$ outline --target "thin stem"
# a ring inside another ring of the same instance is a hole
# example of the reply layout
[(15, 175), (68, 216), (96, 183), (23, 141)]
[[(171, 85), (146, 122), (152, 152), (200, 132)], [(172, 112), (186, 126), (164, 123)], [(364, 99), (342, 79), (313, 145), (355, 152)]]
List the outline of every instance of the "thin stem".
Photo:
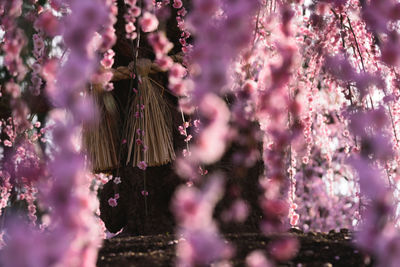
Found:
[(253, 48), (254, 50), (255, 42), (257, 35), (259, 24), (259, 18), (260, 16), (261, 6), (258, 10), (256, 21), (255, 29), (254, 31), (252, 43), (253, 44)]
[(349, 17), (347, 17), (348, 23), (349, 24), (349, 28), (354, 38), (356, 46), (357, 51), (360, 57), (362, 68), (364, 72), (366, 72), (364, 62), (359, 45), (357, 39), (357, 38), (354, 31)]
[[(354, 38), (356, 46), (357, 51), (359, 55), (361, 62), (362, 69), (365, 74), (366, 72), (366, 71), (363, 58), (361, 52), (360, 47), (358, 43), (357, 38), (354, 31), (349, 17), (347, 15), (348, 25), (349, 23), (349, 28)], [(372, 98), (370, 94), (371, 93), (368, 93), (368, 97), (370, 101), (371, 107), (374, 111), (374, 106)]]
[[(187, 131), (185, 125), (185, 121), (184, 114), (182, 108), (180, 108), (182, 120), (184, 125), (183, 125), (184, 127), (185, 135), (187, 138), (188, 134), (187, 136)], [(186, 145), (188, 153), (190, 152), (190, 150), (188, 142), (186, 142)]]

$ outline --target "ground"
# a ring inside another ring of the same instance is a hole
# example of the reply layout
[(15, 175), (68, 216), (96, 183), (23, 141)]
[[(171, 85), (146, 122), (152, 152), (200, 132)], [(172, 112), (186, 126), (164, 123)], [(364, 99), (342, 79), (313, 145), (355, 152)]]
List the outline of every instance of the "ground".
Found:
[[(327, 233), (310, 232), (306, 233), (296, 229), (291, 229), (288, 233), (277, 235), (272, 235), (266, 236), (256, 233), (225, 234), (225, 238), (233, 243), (236, 248), (236, 256), (231, 260), (232, 266), (245, 266), (244, 261), (247, 254), (253, 250), (258, 249), (265, 249), (270, 241), (280, 236), (292, 236), (297, 237), (301, 245), (300, 250), (296, 257), (286, 262), (279, 263), (278, 266), (293, 266), (300, 267), (326, 266), (324, 267), (335, 266), (351, 267), (358, 266), (372, 266), (373, 262), (369, 256), (361, 252), (352, 245), (352, 238), (353, 234), (346, 229), (343, 229), (339, 232), (331, 231)], [(175, 254), (175, 246), (178, 241), (173, 234), (165, 234), (161, 235), (120, 237), (116, 237), (105, 241), (99, 253), (98, 262), (98, 267), (115, 266), (133, 266), (137, 267), (158, 266), (174, 266)]]

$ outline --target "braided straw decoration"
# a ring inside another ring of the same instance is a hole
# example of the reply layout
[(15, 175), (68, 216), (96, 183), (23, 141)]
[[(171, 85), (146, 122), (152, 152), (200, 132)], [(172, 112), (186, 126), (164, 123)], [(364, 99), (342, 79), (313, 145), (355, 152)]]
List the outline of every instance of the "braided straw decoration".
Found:
[(93, 84), (89, 94), (91, 94), (94, 102), (97, 107), (99, 116), (93, 122), (93, 124), (87, 125), (83, 125), (83, 145), (92, 165), (93, 172), (98, 172), (107, 171), (118, 166), (117, 148), (118, 140), (120, 135), (118, 127), (119, 115), (118, 107), (112, 94), (103, 90), (102, 86), (98, 84)]
[[(175, 153), (173, 148), (172, 133), (169, 110), (160, 92), (153, 87), (158, 86), (164, 93), (164, 87), (152, 79), (147, 75), (151, 72), (160, 72), (159, 67), (148, 59), (139, 59), (137, 65), (139, 74), (141, 78), (141, 83), (139, 87), (140, 96), (135, 97), (129, 111), (129, 115), (126, 130), (124, 135), (128, 141), (128, 155), (126, 165), (132, 160), (133, 166), (137, 166), (140, 161), (145, 161), (148, 166), (157, 166), (165, 164), (175, 159)], [(100, 84), (93, 84), (90, 92), (101, 117), (95, 120), (94, 124), (83, 126), (83, 145), (92, 164), (92, 168), (94, 172), (99, 172), (108, 171), (118, 166), (118, 148), (117, 146), (120, 134), (119, 129), (119, 119), (118, 108), (114, 98), (110, 92), (105, 92)], [(112, 81), (117, 81), (131, 78), (132, 73), (128, 67), (122, 66), (115, 69), (110, 69), (113, 73)], [(139, 103), (144, 104), (144, 113), (142, 118), (135, 118)], [(141, 139), (148, 148), (144, 153), (142, 146), (135, 149), (136, 139)], [(182, 55), (171, 56), (175, 61), (182, 62)], [(144, 130), (144, 136), (139, 136), (136, 130), (139, 129)]]
[[(146, 162), (147, 166), (157, 166), (165, 164), (175, 159), (175, 153), (173, 147), (171, 117), (167, 106), (159, 90), (155, 88), (156, 86), (163, 90), (162, 86), (148, 76), (151, 71), (152, 65), (150, 59), (139, 59), (137, 65), (138, 73), (141, 79), (138, 90), (140, 92), (134, 98), (130, 107), (127, 123), (126, 131), (124, 134), (128, 142), (128, 155), (126, 165), (131, 161), (133, 166), (137, 166), (140, 161)], [(138, 139), (142, 140), (142, 145), (135, 144)], [(143, 145), (145, 145), (149, 148), (145, 151)], [(141, 111), (141, 105), (144, 105), (144, 109)], [(137, 116), (137, 112), (142, 114)], [(141, 133), (143, 129), (144, 135)]]

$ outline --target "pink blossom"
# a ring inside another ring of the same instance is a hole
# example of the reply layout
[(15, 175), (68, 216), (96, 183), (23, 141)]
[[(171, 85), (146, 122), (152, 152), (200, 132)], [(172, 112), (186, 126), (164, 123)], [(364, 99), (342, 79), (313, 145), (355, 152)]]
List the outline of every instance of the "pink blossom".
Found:
[(201, 124), (200, 120), (196, 119), (195, 121), (194, 119), (193, 125), (197, 128), (201, 127), (200, 126), (200, 122)]
[(147, 166), (146, 162), (142, 161), (139, 162), (137, 167), (142, 170), (146, 170)]
[(297, 225), (298, 224), (299, 216), (297, 213), (294, 213), (291, 218), (290, 220), (290, 224), (293, 226)]
[(246, 258), (246, 265), (249, 267), (269, 267), (273, 266), (272, 263), (270, 263), (264, 254), (261, 250), (254, 250), (256, 251), (252, 251)]
[(176, 63), (171, 67), (170, 71), (169, 80), (170, 84), (174, 84), (176, 81), (180, 81), (186, 74), (186, 69), (180, 64)]
[(16, 98), (20, 96), (20, 89), (19, 85), (13, 82), (8, 82), (5, 86), (5, 91), (8, 93), (13, 97), (11, 98)]
[(121, 177), (115, 177), (114, 180), (115, 185), (116, 184), (120, 184), (121, 182)]
[(178, 126), (178, 131), (179, 129), (180, 134), (186, 136), (186, 129), (182, 126)]
[(143, 31), (146, 32), (151, 32), (157, 30), (158, 24), (159, 24), (158, 20), (155, 15), (152, 14), (148, 12), (145, 12), (140, 20), (140, 24)]
[(191, 152), (186, 149), (183, 149), (182, 153), (183, 157), (186, 157), (191, 155)]
[(212, 216), (214, 207), (222, 195), (222, 190), (223, 182), (221, 176), (213, 175), (201, 191), (193, 187), (181, 186), (176, 193), (172, 203), (172, 207), (180, 227), (180, 233), (185, 239), (178, 243), (177, 248), (178, 261), (180, 265), (198, 265), (208, 264), (217, 260), (228, 259), (232, 254), (232, 248), (219, 236), (214, 222)]
[(208, 170), (203, 168), (200, 166), (199, 165), (198, 172), (201, 176), (204, 176), (208, 174)]
[(8, 140), (4, 140), (3, 142), (5, 146), (10, 147), (12, 147), (12, 142)]
[(195, 190), (186, 188), (181, 188), (177, 191), (174, 202), (172, 204), (178, 220), (184, 224), (182, 225), (192, 225), (190, 224), (195, 223), (202, 218), (201, 212), (202, 213), (199, 193)]
[(34, 46), (36, 51), (39, 51), (43, 49), (45, 45), (45, 44), (42, 37), (38, 34), (34, 34), (33, 36)]
[(101, 51), (105, 51), (108, 49), (109, 49), (115, 44), (116, 40), (115, 30), (112, 26), (108, 25), (110, 26), (106, 27), (105, 28), (102, 32), (102, 41), (101, 48), (100, 46)]
[(136, 5), (137, 1), (138, 0), (125, 0), (125, 3), (133, 7), (134, 6)]
[(189, 134), (184, 140), (185, 142), (189, 142), (192, 138), (192, 135)]
[(199, 133), (197, 140), (197, 144), (195, 148), (193, 148), (193, 152), (199, 160), (205, 163), (210, 163), (214, 162), (220, 158), (225, 151), (226, 143), (227, 138), (229, 129), (227, 124), (229, 119), (229, 111), (223, 101), (217, 97), (211, 94), (205, 96), (203, 100), (200, 104), (199, 109), (205, 117), (211, 121), (209, 126)]
[(47, 35), (52, 37), (59, 33), (60, 29), (60, 25), (58, 19), (54, 16), (50, 10), (46, 10), (40, 14), (38, 18), (35, 22), (34, 26), (36, 29), (44, 31)]
[(114, 198), (109, 198), (108, 201), (109, 206), (114, 207), (118, 206), (117, 205), (117, 200)]
[(177, 14), (178, 16), (182, 16), (182, 17), (186, 16), (187, 12), (185, 8), (184, 7), (182, 8), (179, 10), (178, 10)]
[(152, 33), (148, 36), (148, 40), (151, 45), (152, 46), (157, 58), (161, 58), (165, 55), (173, 48), (173, 44), (168, 40), (164, 32), (155, 32), (157, 33)]
[(207, 128), (200, 133), (197, 139), (197, 143), (195, 148), (193, 148), (193, 152), (198, 159), (202, 162), (209, 164), (217, 161), (222, 156), (225, 151), (226, 145), (226, 140), (228, 129), (223, 126), (219, 128), (217, 124), (212, 127)]
[(169, 84), (169, 88), (175, 95), (180, 96), (186, 96), (191, 91), (190, 82), (191, 81), (185, 80), (176, 80), (171, 84)]
[[(109, 49), (104, 55), (102, 60), (101, 61), (102, 66), (107, 69), (111, 68), (114, 63), (114, 59), (115, 52), (111, 49)], [(111, 80), (110, 78), (109, 80)]]
[(173, 7), (176, 9), (178, 9), (182, 7), (183, 5), (182, 1), (180, 0), (174, 0)]
[(170, 57), (166, 56), (163, 56), (159, 58), (154, 62), (164, 71), (165, 71), (169, 70), (172, 66), (173, 64), (173, 60)]
[(204, 229), (182, 231), (184, 232), (182, 233), (186, 238), (177, 244), (178, 264), (182, 266), (208, 265), (217, 260), (229, 259), (233, 253), (233, 249), (227, 244), (211, 229), (204, 228)]
[(299, 249), (299, 242), (294, 238), (285, 238), (287, 239), (283, 239), (276, 241), (272, 242), (269, 246), (270, 246), (270, 251), (272, 256), (279, 261), (285, 261), (289, 260), (294, 257), (297, 253)]
[(140, 8), (136, 6), (132, 6), (130, 10), (132, 15), (135, 17), (139, 17), (141, 13), (141, 9)]
[(131, 33), (135, 31), (136, 29), (135, 25), (131, 22), (127, 23), (125, 26), (125, 30), (127, 33)]
[(234, 221), (235, 222), (243, 222), (245, 221), (247, 217), (249, 212), (249, 208), (247, 204), (242, 200), (236, 200), (229, 209), (223, 212), (221, 216), (222, 216), (222, 219), (226, 222)]
[(32, 65), (32, 69), (34, 73), (40, 73), (42, 69), (42, 66), (38, 63), (37, 62)]

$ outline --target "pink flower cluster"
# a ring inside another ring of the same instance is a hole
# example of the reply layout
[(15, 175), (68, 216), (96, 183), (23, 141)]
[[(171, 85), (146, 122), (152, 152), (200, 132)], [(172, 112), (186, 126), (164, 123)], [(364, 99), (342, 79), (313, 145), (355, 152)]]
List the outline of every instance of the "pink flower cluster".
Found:
[[(63, 29), (62, 37), (69, 52), (64, 61), (53, 59), (43, 62), (46, 57), (42, 36), (44, 32), (53, 35), (55, 21), (50, 13), (41, 15), (37, 20), (36, 26), (40, 32), (34, 38), (34, 57), (44, 66), (33, 65), (33, 72), (43, 74), (47, 85), (46, 89), (50, 99), (56, 107), (49, 113), (49, 119), (54, 123), (51, 130), (52, 144), (51, 156), (44, 165), (32, 144), (44, 131), (37, 134), (32, 124), (24, 124), (29, 112), (18, 99), (18, 94), (15, 94), (14, 115), (13, 121), (18, 135), (13, 162), (18, 163), (11, 169), (15, 178), (14, 183), (23, 183), (24, 193), (19, 194), (19, 200), (25, 199), (28, 204), (28, 215), (32, 221), (36, 221), (36, 207), (34, 201), (40, 200), (40, 206), (45, 214), (42, 218), (43, 222), (49, 226), (44, 233), (40, 230), (18, 222), (11, 222), (7, 228), (8, 239), (0, 260), (4, 266), (21, 266), (33, 262), (38, 265), (94, 266), (97, 259), (97, 250), (100, 244), (100, 228), (94, 212), (97, 208), (97, 199), (90, 191), (91, 176), (86, 169), (84, 156), (80, 153), (75, 141), (82, 121), (91, 117), (92, 110), (82, 95), (95, 70), (98, 61), (93, 40), (96, 30), (103, 35), (99, 48), (101, 52), (107, 51), (113, 44), (115, 37), (107, 38), (114, 22), (116, 7), (113, 0), (79, 1), (65, 1), (61, 4), (68, 6), (69, 12), (63, 14), (59, 26)], [(20, 1), (2, 1), (0, 11), (13, 10)], [(58, 1), (52, 1), (50, 6), (60, 8)], [(33, 183), (40, 179), (37, 184), (41, 190), (37, 191)], [(16, 87), (9, 86), (9, 92), (16, 92)], [(9, 14), (21, 15), (16, 10)], [(40, 123), (36, 123), (34, 127), (40, 127)], [(28, 130), (33, 132), (31, 139)], [(30, 142), (24, 143), (25, 139)], [(41, 195), (36, 199), (37, 194)]]
[(27, 40), (25, 35), (21, 29), (17, 27), (16, 18), (20, 16), (22, 12), (22, 6), (23, 2), (21, 0), (11, 1), (2, 0), (0, 3), (0, 21), (1, 19), (0, 27), (5, 33), (3, 38), (4, 42), (2, 45), (2, 50), (5, 52), (4, 57), (4, 61), (3, 63), (9, 72), (11, 76), (15, 77), (17, 80), (21, 81), (24, 77), (27, 71), (26, 67), (24, 64), (20, 55), (23, 48), (27, 43)]
[(186, 29), (186, 24), (184, 20), (185, 15), (186, 17), (187, 12), (181, 0), (174, 0), (173, 5), (174, 8), (178, 10), (177, 13), (177, 17), (176, 17), (178, 28), (180, 29), (181, 33), (181, 37), (179, 41), (182, 46), (182, 53), (186, 53), (190, 50), (191, 46), (187, 41), (187, 39), (191, 36), (190, 32)]
[(137, 4), (137, 0), (125, 0), (125, 2), (128, 6), (128, 10), (124, 16), (126, 22), (125, 29), (126, 33), (126, 37), (133, 40), (137, 38), (137, 30), (135, 25), (137, 18), (141, 15), (142, 9), (135, 4)]
[(376, 38), (382, 37), (380, 35), (385, 35), (385, 41), (380, 44), (381, 52), (381, 59), (385, 64), (396, 66), (400, 63), (399, 58), (399, 33), (389, 25), (391, 24), (396, 23), (400, 20), (400, 6), (398, 2), (389, 0), (383, 1), (373, 0), (368, 3), (363, 5), (362, 10), (362, 15), (364, 20), (373, 32), (377, 35)]
[(181, 186), (176, 192), (172, 204), (172, 209), (176, 217), (178, 224), (177, 234), (180, 238), (177, 246), (178, 266), (185, 266), (204, 265), (214, 263), (221, 262), (230, 258), (232, 254), (232, 247), (229, 245), (219, 236), (216, 224), (213, 219), (213, 211), (216, 204), (222, 196), (223, 190), (223, 179), (217, 175), (211, 175), (208, 182), (202, 190), (193, 187)]
[(32, 84), (32, 93), (35, 95), (39, 95), (43, 83), (42, 79), (40, 75), (42, 68), (41, 64), (42, 65), (44, 61), (45, 50), (43, 36), (42, 34), (34, 34), (33, 37), (34, 49), (33, 53), (36, 60), (32, 67), (32, 76), (31, 80)]
[(1, 171), (1, 179), (0, 196), (1, 200), (0, 201), (0, 215), (2, 214), (3, 210), (8, 204), (9, 198), (11, 194), (12, 186), (10, 182), (10, 175), (9, 173), (5, 171)]
[[(250, 32), (251, 23), (249, 23), (251, 16), (256, 9), (258, 5), (257, 1), (239, 1), (225, 5), (220, 5), (220, 1), (193, 1), (194, 9), (189, 19), (191, 25), (190, 28), (195, 34), (197, 40), (189, 55), (190, 67), (189, 72), (193, 81), (193, 91), (188, 98), (182, 99), (181, 106), (183, 110), (189, 110), (183, 105), (189, 100), (198, 107), (200, 119), (203, 124), (195, 140), (196, 143), (192, 150), (191, 161), (210, 164), (218, 160), (225, 151), (229, 130), (228, 124), (230, 115), (225, 103), (218, 95), (223, 92), (223, 88), (227, 83), (227, 71), (226, 67), (249, 42), (251, 37)], [(218, 15), (219, 8), (227, 8), (224, 10), (225, 16)], [(240, 26), (239, 28), (234, 28), (230, 26), (234, 24)], [(203, 17), (210, 17), (210, 20), (204, 20)], [(224, 32), (227, 34), (222, 35), (218, 32)]]
[[(259, 202), (264, 213), (262, 228), (265, 232), (285, 229), (295, 225), (305, 230), (327, 231), (344, 227), (358, 229), (357, 239), (360, 247), (374, 253), (380, 266), (399, 266), (399, 199), (400, 134), (399, 51), (399, 2), (392, 0), (297, 1), (219, 0), (193, 0), (189, 16), (181, 0), (147, 1), (126, 0), (125, 29), (129, 39), (136, 39), (139, 29), (148, 33), (148, 40), (155, 53), (155, 63), (164, 71), (169, 71), (169, 90), (179, 98), (181, 110), (187, 113), (179, 130), (187, 144), (176, 164), (176, 171), (189, 182), (176, 192), (172, 207), (177, 220), (178, 247), (178, 266), (225, 264), (234, 251), (220, 235), (212, 216), (214, 207), (222, 195), (223, 182), (218, 175), (208, 173), (206, 165), (215, 163), (221, 158), (230, 142), (236, 143), (231, 163), (242, 173), (262, 159), (266, 168), (259, 180), (263, 191)], [(3, 37), (0, 47), (4, 65), (0, 75), (8, 80), (0, 87), (12, 110), (12, 118), (0, 120), (4, 154), (0, 178), (0, 214), (10, 203), (10, 192), (16, 191), (17, 200), (27, 202), (27, 217), (41, 225), (35, 227), (12, 221), (6, 228), (7, 236), (0, 244), (3, 248), (1, 263), (6, 266), (15, 266), (33, 262), (39, 265), (94, 265), (101, 228), (93, 211), (99, 210), (88, 189), (96, 190), (112, 178), (115, 186), (123, 186), (121, 179), (103, 175), (96, 176), (96, 183), (89, 185), (93, 177), (86, 170), (85, 157), (80, 154), (75, 142), (80, 122), (91, 119), (93, 111), (91, 102), (82, 96), (88, 83), (101, 83), (109, 91), (115, 52), (111, 48), (115, 42), (114, 27), (117, 4), (113, 0), (69, 1), (52, 0), (43, 8), (40, 1), (0, 0), (0, 25)], [(275, 261), (289, 260), (298, 251), (298, 241), (291, 239), (279, 239), (267, 246), (268, 260), (262, 251), (253, 251), (245, 261), (250, 266), (270, 266)], [(31, 88), (36, 95), (44, 88), (54, 107), (48, 116), (55, 124), (43, 127), (24, 102), (24, 90)], [(159, 22), (165, 19), (171, 8), (175, 8), (177, 24), (181, 34), (179, 39), (184, 55), (183, 64), (174, 63), (170, 53), (172, 46), (165, 33), (157, 30)], [(224, 222), (244, 221), (249, 211), (245, 201), (238, 197), (221, 215)], [(54, 48), (53, 37), (62, 34), (64, 44), (57, 47), (67, 51), (62, 59), (50, 58), (49, 54)], [(21, 16), (32, 22), (35, 33), (19, 28), (17, 22)], [(136, 145), (146, 152), (142, 129), (137, 129)], [(38, 138), (45, 143), (50, 153), (38, 154)], [(111, 207), (117, 206), (120, 197), (116, 194), (107, 201)], [(27, 37), (32, 38), (33, 49), (26, 58)], [(137, 117), (142, 118), (144, 105), (137, 106)], [(142, 161), (137, 166), (146, 171), (147, 164)], [(26, 61), (32, 72), (27, 76)], [(142, 190), (143, 197), (148, 196), (148, 190)], [(193, 45), (187, 42), (193, 34)]]
[(276, 39), (274, 48), (279, 56), (279, 60), (268, 64), (262, 72), (260, 86), (266, 87), (259, 91), (259, 95), (257, 101), (257, 111), (260, 122), (265, 125), (264, 148), (264, 153), (263, 158), (266, 169), (265, 177), (261, 182), (264, 192), (261, 202), (261, 206), (264, 212), (265, 216), (262, 227), (264, 232), (277, 231), (281, 231), (288, 227), (287, 218), (289, 217), (291, 225), (297, 224), (298, 214), (294, 211), (296, 207), (294, 202), (295, 192), (295, 182), (294, 178), (295, 172), (296, 162), (293, 158), (294, 152), (292, 145), (303, 126), (299, 122), (299, 105), (296, 99), (291, 94), (291, 80), (293, 76), (293, 70), (297, 54), (297, 48), (293, 38), (292, 27), (295, 10), (289, 5), (283, 3), (280, 7), (280, 21), (274, 22), (277, 18), (272, 14), (270, 18), (271, 24), (280, 22), (280, 28), (274, 29), (276, 36), (280, 36), (280, 40)]

